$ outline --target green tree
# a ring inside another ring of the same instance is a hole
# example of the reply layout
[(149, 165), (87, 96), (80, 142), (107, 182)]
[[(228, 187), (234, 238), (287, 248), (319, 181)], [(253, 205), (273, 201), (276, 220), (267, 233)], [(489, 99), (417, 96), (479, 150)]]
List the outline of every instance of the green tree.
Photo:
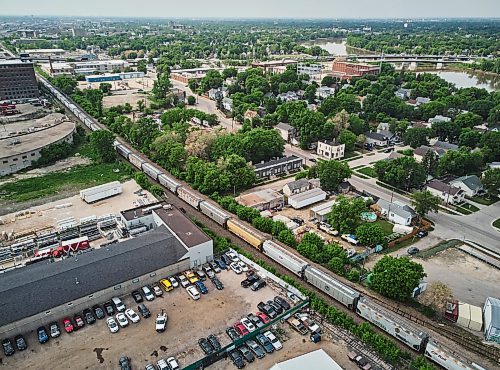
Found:
[(328, 215), (328, 222), (337, 230), (341, 233), (352, 233), (361, 222), (361, 213), (367, 210), (367, 204), (360, 198), (350, 199), (343, 196), (339, 196), (331, 211)]
[(188, 105), (195, 105), (196, 101), (196, 98), (193, 96), (191, 95), (187, 97), (187, 101)]
[(460, 147), (467, 147), (473, 149), (477, 146), (480, 141), (481, 137), (481, 133), (472, 130), (468, 128), (466, 128), (461, 130), (458, 141)]
[(110, 83), (102, 82), (104, 83), (100, 83), (99, 88), (104, 94), (106, 94), (110, 93), (112, 86)]
[(293, 248), (296, 248), (297, 244), (295, 237), (295, 236), (292, 231), (291, 231), (287, 229), (280, 231), (280, 232), (277, 237), (278, 241), (279, 241)]
[(484, 156), (486, 162), (500, 161), (500, 132), (489, 131), (482, 134), (479, 145)]
[(347, 162), (341, 162), (334, 160), (329, 161), (320, 161), (316, 166), (316, 173), (320, 180), (321, 186), (325, 191), (335, 191), (342, 182), (351, 177), (352, 172)]
[(422, 266), (406, 257), (397, 258), (386, 255), (375, 264), (370, 281), (370, 287), (384, 296), (401, 301), (406, 301), (410, 300), (414, 289), (418, 286), (420, 282), (426, 275)]
[(147, 61), (145, 60), (139, 60), (137, 64), (137, 70), (138, 72), (142, 72), (146, 74), (147, 72)]
[(422, 145), (428, 145), (428, 138), (431, 134), (431, 130), (427, 128), (411, 128), (405, 131), (403, 136), (403, 140), (405, 145), (409, 145), (413, 148), (416, 148)]
[(142, 99), (137, 102), (137, 109), (141, 112), (143, 112), (145, 108), (145, 101), (146, 100)]
[(137, 183), (142, 189), (148, 189), (150, 185), (148, 178), (143, 172), (135, 172), (134, 175), (134, 179)]
[(161, 100), (166, 99), (168, 93), (172, 87), (172, 85), (168, 73), (162, 73), (157, 76), (157, 80), (155, 81), (154, 82), (152, 90), (153, 97), (157, 100)]
[(373, 223), (366, 223), (361, 225), (356, 228), (356, 236), (363, 245), (370, 247), (383, 243), (384, 239), (384, 232), (382, 228), (379, 224)]
[(68, 95), (72, 95), (74, 92), (78, 84), (76, 80), (73, 78), (69, 76), (65, 75), (55, 77), (51, 79), (52, 84), (59, 89), (64, 93)]
[(216, 70), (209, 70), (203, 78), (201, 79), (200, 84), (200, 90), (203, 92), (208, 92), (210, 89), (223, 87), (222, 86), (223, 82), (223, 79), (220, 73)]
[(324, 86), (332, 87), (336, 82), (336, 78), (328, 75), (324, 77), (321, 82), (321, 85)]
[(429, 190), (422, 190), (424, 191), (419, 191), (412, 193), (411, 198), (412, 205), (415, 209), (418, 216), (422, 218), (426, 216), (429, 212), (433, 212), (437, 213), (439, 208), (440, 201), (440, 197), (433, 195)]
[(482, 124), (483, 120), (481, 116), (471, 112), (465, 112), (467, 113), (462, 113), (457, 115), (454, 120), (455, 123), (459, 125), (463, 128), (473, 128), (474, 126)]
[(440, 175), (452, 174), (458, 176), (462, 176), (468, 174), (479, 174), (484, 165), (484, 160), (482, 152), (471, 152), (468, 148), (464, 147), (459, 150), (446, 152), (441, 158), (439, 162), (438, 171)]
[(349, 130), (348, 130), (343, 129), (340, 133), (339, 137), (339, 141), (341, 144), (345, 144), (345, 148), (346, 152), (350, 152), (354, 150), (356, 142), (357, 142), (357, 138), (355, 134)]
[(487, 191), (488, 193), (488, 197), (492, 196), (496, 196), (499, 194), (500, 190), (500, 169), (496, 168), (497, 169), (490, 169), (486, 171), (483, 175), (482, 182), (484, 187)]
[(435, 151), (431, 150), (430, 150), (425, 153), (421, 163), (424, 168), (427, 175), (436, 176), (438, 170), (439, 162), (439, 157)]
[(315, 102), (316, 96), (316, 89), (317, 91), (316, 85), (312, 84), (305, 89), (304, 96), (304, 98), (311, 104), (313, 104)]
[(382, 160), (375, 163), (374, 168), (377, 173), (378, 179), (398, 188), (409, 190), (412, 188), (420, 188), (424, 183), (426, 179), (426, 171), (423, 165), (415, 161), (413, 157), (406, 156), (389, 161)]
[(114, 143), (115, 137), (113, 133), (109, 131), (105, 130), (93, 131), (89, 136), (89, 141), (92, 153), (94, 158), (103, 163), (110, 163), (116, 161), (116, 152), (114, 148)]

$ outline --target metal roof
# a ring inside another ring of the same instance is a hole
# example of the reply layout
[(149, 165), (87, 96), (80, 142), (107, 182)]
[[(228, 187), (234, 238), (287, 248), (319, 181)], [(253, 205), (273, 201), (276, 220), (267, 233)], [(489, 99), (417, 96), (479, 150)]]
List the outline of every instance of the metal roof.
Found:
[(333, 370), (342, 370), (342, 367), (337, 364), (323, 349), (318, 349), (318, 350), (311, 352), (305, 354), (276, 364), (269, 370), (297, 370), (310, 369)]
[(478, 176), (474, 175), (467, 175), (469, 176), (465, 176), (459, 177), (454, 180), (450, 181), (450, 184), (453, 185), (460, 182), (462, 183), (470, 189), (475, 190), (479, 189), (483, 187), (482, 183)]

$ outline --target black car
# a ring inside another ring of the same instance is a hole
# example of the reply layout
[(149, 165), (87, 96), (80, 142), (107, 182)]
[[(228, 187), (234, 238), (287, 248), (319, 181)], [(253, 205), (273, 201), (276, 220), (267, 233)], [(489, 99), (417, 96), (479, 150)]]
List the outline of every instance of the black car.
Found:
[(246, 344), (256, 357), (259, 359), (263, 358), (265, 355), (265, 353), (262, 347), (253, 340), (248, 340), (246, 343)]
[(13, 355), (15, 351), (13, 346), (11, 340), (7, 338), (8, 339), (3, 340), (2, 343), (4, 354), (7, 356), (11, 356)]
[(222, 290), (224, 287), (224, 286), (220, 280), (218, 278), (214, 277), (212, 280), (213, 284), (215, 285), (218, 290)]
[(200, 338), (198, 341), (198, 343), (207, 356), (213, 353), (214, 351), (214, 349), (210, 343), (206, 338)]
[(259, 279), (251, 285), (251, 290), (253, 291), (257, 291), (266, 286), (267, 285), (265, 281), (260, 279)]
[(290, 309), (291, 307), (289, 303), (283, 298), (279, 296), (275, 296), (277, 297), (274, 297), (274, 302), (278, 304), (286, 311)]
[(240, 337), (236, 330), (232, 327), (228, 328), (226, 330), (227, 335), (229, 336), (232, 341), (234, 341)]
[(207, 337), (207, 338), (210, 343), (216, 352), (217, 351), (221, 349), (221, 345), (219, 341), (215, 335), (212, 334)]
[(264, 313), (271, 319), (277, 318), (278, 314), (273, 307), (267, 304), (263, 304), (260, 308), (259, 306), (260, 311)]
[(267, 337), (262, 334), (258, 334), (255, 339), (257, 340), (260, 345), (262, 345), (262, 346), (267, 353), (270, 353), (274, 352), (274, 347)]
[(256, 275), (251, 275), (247, 278), (241, 282), (241, 286), (244, 288), (248, 288), (249, 287), (253, 284), (259, 280), (260, 280), (260, 278), (259, 276), (255, 274)]
[(419, 232), (415, 235), (419, 238), (422, 238), (428, 236), (428, 231), (424, 230)]
[(227, 255), (223, 254), (221, 257), (222, 261), (227, 265), (229, 265), (233, 262), (232, 261)]
[(239, 351), (233, 351), (229, 353), (229, 357), (232, 361), (235, 366), (239, 369), (242, 369), (245, 365), (245, 364), (241, 355)]
[(95, 317), (90, 309), (85, 309), (83, 312), (83, 314), (86, 324), (91, 325), (95, 323), (96, 322), (96, 318)]
[(93, 311), (95, 315), (99, 320), (104, 318), (105, 316), (105, 315), (104, 311), (100, 305), (94, 305), (92, 308)]
[(145, 304), (142, 303), (138, 305), (138, 310), (143, 317), (143, 318), (147, 318), (151, 316), (151, 312), (150, 311), (145, 305)]
[(17, 335), (14, 339), (16, 344), (17, 349), (20, 351), (26, 350), (28, 346), (27, 345), (26, 339), (21, 335)]
[(407, 251), (408, 254), (410, 255), (414, 255), (418, 253), (419, 253), (419, 249), (415, 247), (410, 247)]
[(140, 292), (136, 290), (135, 290), (131, 293), (133, 298), (136, 303), (140, 303), (143, 302), (143, 298)]
[(256, 327), (258, 329), (264, 326), (264, 323), (256, 316), (252, 313), (252, 314), (247, 315), (248, 318)]
[(300, 226), (302, 226), (304, 224), (304, 220), (302, 218), (296, 217), (295, 218), (291, 218), (291, 220)]
[(255, 358), (253, 354), (248, 348), (248, 347), (244, 345), (238, 348), (238, 349), (244, 359), (249, 363), (253, 362)]
[(278, 315), (282, 313), (283, 312), (283, 308), (278, 304), (272, 300), (268, 300), (266, 303), (270, 306), (276, 311)]
[(104, 310), (105, 310), (107, 315), (109, 316), (113, 316), (115, 312), (112, 302), (109, 302), (109, 301), (104, 304)]
[(121, 370), (130, 370), (132, 369), (130, 361), (130, 358), (126, 357), (128, 356), (123, 356), (119, 359), (119, 363)]

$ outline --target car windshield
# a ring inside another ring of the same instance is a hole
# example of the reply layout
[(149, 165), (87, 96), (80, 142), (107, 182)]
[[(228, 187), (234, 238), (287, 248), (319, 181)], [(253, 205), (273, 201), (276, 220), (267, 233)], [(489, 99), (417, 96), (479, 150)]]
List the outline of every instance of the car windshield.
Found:
[(157, 322), (158, 324), (162, 324), (166, 321), (163, 319), (158, 319)]

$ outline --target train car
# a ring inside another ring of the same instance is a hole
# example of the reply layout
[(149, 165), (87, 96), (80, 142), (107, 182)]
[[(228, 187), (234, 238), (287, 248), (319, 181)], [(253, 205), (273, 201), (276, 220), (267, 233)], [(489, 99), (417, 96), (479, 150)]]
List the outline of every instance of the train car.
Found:
[(362, 294), (337, 280), (328, 274), (314, 267), (309, 266), (305, 271), (304, 278), (307, 282), (316, 287), (342, 304), (352, 310), (355, 309)]
[(89, 117), (85, 117), (84, 120), (84, 124), (90, 129), (93, 122)]
[(117, 144), (119, 145), (115, 145), (115, 148), (118, 153), (126, 159), (128, 160), (129, 156), (132, 152), (132, 151), (122, 144)]
[(128, 157), (129, 162), (135, 166), (136, 167), (142, 170), (142, 165), (145, 161), (140, 157), (132, 153), (130, 153)]
[(262, 245), (266, 239), (263, 234), (260, 233), (250, 226), (242, 221), (232, 218), (227, 221), (227, 229), (260, 251), (262, 251)]
[(223, 210), (220, 206), (216, 205), (209, 201), (205, 200), (200, 203), (199, 207), (201, 212), (219, 224), (225, 227), (227, 220), (231, 217), (230, 214)]
[(147, 175), (149, 176), (156, 181), (158, 180), (158, 176), (163, 173), (151, 164), (146, 162), (147, 163), (143, 163), (142, 168), (143, 172)]
[(476, 364), (465, 359), (458, 354), (454, 351), (438, 343), (434, 340), (429, 340), (424, 353), (425, 357), (426, 357), (448, 370), (487, 370), (482, 367)]
[(412, 326), (411, 324), (400, 318), (395, 318), (396, 314), (391, 313), (372, 301), (362, 296), (357, 303), (356, 311), (359, 315), (388, 333), (416, 351), (423, 352), (428, 339), (428, 334)]
[(199, 206), (200, 204), (204, 199), (193, 191), (193, 190), (187, 187), (182, 186), (177, 189), (177, 194), (179, 198), (180, 198), (189, 204), (194, 208), (198, 210), (199, 210)]
[(309, 265), (306, 261), (301, 258), (290, 252), (285, 248), (275, 242), (270, 240), (266, 240), (263, 244), (262, 249), (263, 249), (263, 253), (298, 276), (302, 278), (306, 269)]
[(177, 180), (177, 179), (173, 177), (166, 174), (162, 174), (158, 176), (158, 180), (160, 184), (168, 189), (173, 193), (176, 194), (177, 190), (181, 185)]
[(91, 130), (93, 131), (97, 131), (101, 130), (101, 128), (98, 124), (94, 123), (92, 123), (90, 127)]

